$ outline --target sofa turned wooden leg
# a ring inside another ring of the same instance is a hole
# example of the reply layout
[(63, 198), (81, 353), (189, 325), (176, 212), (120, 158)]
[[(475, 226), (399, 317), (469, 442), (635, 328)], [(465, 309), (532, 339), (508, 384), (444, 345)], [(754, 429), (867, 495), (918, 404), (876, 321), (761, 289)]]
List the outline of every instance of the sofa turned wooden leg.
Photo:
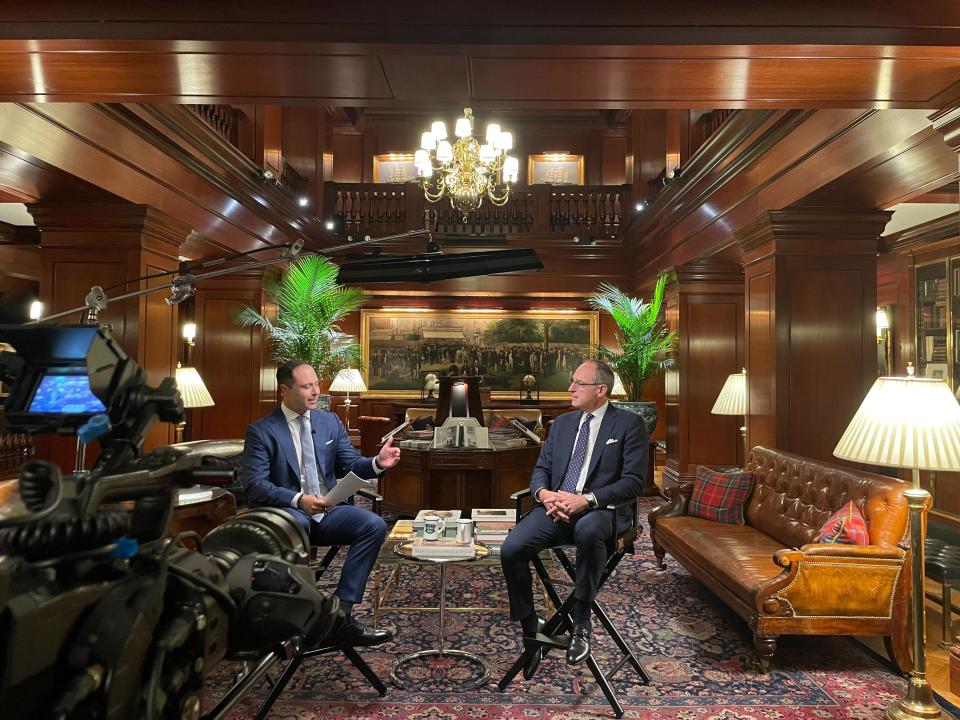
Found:
[(754, 635), (754, 646), (756, 651), (759, 668), (762, 673), (768, 673), (771, 659), (775, 653), (777, 645), (777, 636), (764, 636)]
[(891, 636), (884, 636), (884, 642), (888, 655), (897, 667), (902, 675), (907, 676), (913, 668), (912, 651), (908, 638), (904, 637), (905, 633), (897, 633)]
[(665, 556), (666, 552), (656, 541), (655, 537), (651, 532), (652, 538), (652, 543), (653, 549), (659, 570), (666, 570)]

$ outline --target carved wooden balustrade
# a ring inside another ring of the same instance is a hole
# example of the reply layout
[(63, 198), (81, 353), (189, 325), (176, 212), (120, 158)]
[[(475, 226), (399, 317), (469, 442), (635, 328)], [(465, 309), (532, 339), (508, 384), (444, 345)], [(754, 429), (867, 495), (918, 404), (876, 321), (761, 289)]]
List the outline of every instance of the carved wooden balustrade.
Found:
[(203, 104), (189, 104), (185, 106), (229, 143), (235, 146), (239, 145), (239, 120), (243, 116), (243, 112), (229, 105)]
[(506, 204), (498, 207), (487, 201), (465, 219), (444, 197), (438, 203), (429, 203), (418, 184), (328, 183), (327, 207), (342, 220), (344, 234), (357, 236), (389, 234), (426, 227), (437, 233), (478, 234), (484, 233), (545, 236), (584, 233), (600, 237), (614, 238), (619, 235), (623, 222), (622, 211), (629, 206), (629, 186), (552, 186), (540, 185), (513, 189)]

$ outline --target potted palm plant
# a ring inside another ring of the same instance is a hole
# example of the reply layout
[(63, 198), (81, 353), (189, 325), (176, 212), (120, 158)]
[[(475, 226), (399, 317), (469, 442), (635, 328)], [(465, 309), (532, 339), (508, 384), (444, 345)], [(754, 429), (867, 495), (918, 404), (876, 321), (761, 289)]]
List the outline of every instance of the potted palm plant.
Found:
[(661, 371), (674, 365), (675, 361), (671, 354), (676, 333), (669, 330), (661, 315), (665, 287), (669, 276), (665, 273), (658, 276), (650, 303), (627, 295), (615, 285), (603, 283), (598, 286), (597, 293), (587, 300), (592, 306), (608, 313), (614, 320), (618, 329), (615, 336), (620, 347), (619, 354), (598, 343), (596, 350), (598, 356), (610, 364), (620, 378), (626, 393), (627, 401), (614, 401), (615, 405), (641, 415), (644, 419), (648, 432), (652, 433), (657, 421), (657, 406), (655, 402), (642, 402), (641, 398), (644, 387), (651, 377)]
[(360, 367), (361, 350), (356, 337), (340, 332), (338, 323), (364, 303), (367, 297), (360, 289), (340, 286), (336, 283), (339, 267), (327, 258), (318, 256), (307, 256), (294, 261), (279, 278), (268, 281), (265, 286), (266, 298), (277, 306), (276, 320), (272, 320), (250, 305), (244, 305), (235, 317), (238, 324), (245, 327), (255, 326), (264, 329), (271, 343), (273, 359), (279, 363), (292, 359), (305, 360), (313, 366), (321, 380), (330, 381), (339, 370), (349, 367)]

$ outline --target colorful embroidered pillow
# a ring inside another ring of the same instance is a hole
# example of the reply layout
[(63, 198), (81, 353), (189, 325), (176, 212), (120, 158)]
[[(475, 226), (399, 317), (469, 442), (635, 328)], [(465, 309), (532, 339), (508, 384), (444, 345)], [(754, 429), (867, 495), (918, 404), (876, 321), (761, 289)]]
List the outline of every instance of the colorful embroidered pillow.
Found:
[(704, 466), (698, 466), (697, 475), (688, 509), (688, 515), (706, 519), (725, 524), (744, 524), (743, 505), (751, 493), (754, 476), (751, 472), (716, 472)]
[(822, 525), (814, 539), (813, 543), (832, 543), (862, 545), (869, 545), (870, 539), (866, 521), (862, 514), (856, 507), (852, 500), (838, 510)]

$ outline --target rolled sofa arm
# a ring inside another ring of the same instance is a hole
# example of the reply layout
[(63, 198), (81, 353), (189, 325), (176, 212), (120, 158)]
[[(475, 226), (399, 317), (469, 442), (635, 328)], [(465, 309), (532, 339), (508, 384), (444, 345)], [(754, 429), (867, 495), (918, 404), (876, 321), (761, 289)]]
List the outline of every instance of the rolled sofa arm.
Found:
[(785, 549), (774, 554), (773, 561), (784, 570), (781, 574), (758, 587), (755, 596), (755, 606), (761, 616), (771, 616), (831, 619), (856, 618), (889, 618), (893, 614), (897, 588), (906, 579), (903, 574), (906, 553), (898, 547), (871, 545), (867, 546), (812, 544), (799, 549)]
[(668, 499), (668, 502), (653, 509), (648, 515), (649, 523), (652, 529), (659, 519), (670, 517), (685, 516), (693, 490), (693, 482), (686, 481), (666, 490), (665, 494)]

